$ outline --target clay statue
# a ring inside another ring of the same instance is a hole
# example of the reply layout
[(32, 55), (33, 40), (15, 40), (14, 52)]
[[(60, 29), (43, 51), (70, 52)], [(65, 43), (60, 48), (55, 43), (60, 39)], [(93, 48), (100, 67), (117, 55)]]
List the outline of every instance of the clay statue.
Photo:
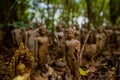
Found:
[(17, 25), (12, 26), (15, 28), (11, 31), (13, 40), (13, 44), (17, 46), (18, 47), (20, 43), (21, 41), (22, 43), (22, 33), (21, 29), (19, 29), (15, 26)]
[(69, 23), (68, 25), (68, 29), (73, 29), (74, 28), (73, 24)]
[(100, 52), (104, 49), (106, 42), (106, 38), (107, 38), (103, 30), (103, 27), (101, 25), (99, 28), (98, 26), (96, 37), (96, 43), (98, 51), (97, 54), (102, 53)]
[(38, 63), (38, 67), (41, 72), (44, 72), (44, 70), (46, 62), (48, 50), (48, 46), (49, 42), (48, 37), (46, 35), (46, 31), (47, 31), (45, 27), (41, 27), (39, 30), (39, 32), (40, 36), (35, 39), (35, 59), (36, 59)]
[(107, 37), (106, 42), (106, 46), (109, 46), (107, 45), (111, 43), (111, 38), (113, 34), (113, 31), (110, 29), (106, 29), (105, 32)]
[(55, 37), (57, 41), (58, 45), (58, 50), (57, 54), (58, 54), (57, 58), (63, 58), (65, 55), (65, 36), (63, 28), (63, 25), (62, 24), (58, 24), (57, 28), (57, 32), (55, 33)]
[(74, 39), (74, 33), (72, 29), (68, 29), (67, 32), (67, 39), (69, 40), (66, 40), (66, 58), (67, 64), (70, 70), (73, 77), (73, 80), (80, 80), (79, 77), (80, 76), (79, 69), (79, 60), (80, 46), (80, 42), (78, 40)]
[(89, 44), (87, 43), (85, 47), (84, 53), (85, 51), (86, 54), (85, 55), (89, 57), (89, 60), (90, 58), (92, 62), (95, 62), (95, 58), (97, 55), (96, 51), (97, 53), (97, 45), (95, 44)]
[(36, 33), (30, 25), (28, 32), (27, 30), (26, 32), (25, 35), (26, 33), (25, 38), (26, 36), (25, 41), (25, 47), (29, 49), (32, 53), (34, 56), (34, 40), (36, 37)]
[(81, 38), (81, 34), (80, 29), (78, 24), (75, 24), (75, 38), (80, 41)]

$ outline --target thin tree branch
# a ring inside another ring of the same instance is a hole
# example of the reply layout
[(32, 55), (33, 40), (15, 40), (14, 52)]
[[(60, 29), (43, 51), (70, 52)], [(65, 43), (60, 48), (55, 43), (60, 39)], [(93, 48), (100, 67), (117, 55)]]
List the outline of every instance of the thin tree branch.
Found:
[(88, 39), (91, 32), (92, 31), (89, 31), (84, 42), (84, 43), (80, 52), (80, 67), (81, 65), (83, 52), (86, 45)]

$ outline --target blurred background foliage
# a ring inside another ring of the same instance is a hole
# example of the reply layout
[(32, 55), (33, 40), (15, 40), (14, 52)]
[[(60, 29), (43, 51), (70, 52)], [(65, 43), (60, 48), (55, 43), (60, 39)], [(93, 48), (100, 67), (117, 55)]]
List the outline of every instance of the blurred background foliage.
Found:
[(17, 27), (22, 28), (20, 27), (25, 27), (29, 26), (28, 23), (29, 21), (36, 22), (36, 20), (37, 20), (44, 23), (48, 29), (54, 30), (55, 28), (55, 24), (60, 21), (64, 23), (67, 27), (67, 25), (69, 22), (74, 23), (78, 23), (81, 25), (85, 23), (88, 23), (88, 25), (90, 28), (92, 24), (92, 28), (93, 27), (97, 25), (107, 25), (111, 24), (115, 25), (119, 25), (120, 21), (120, 0), (0, 0), (0, 27), (2, 27), (5, 25), (11, 26), (13, 21), (15, 21), (17, 25)]

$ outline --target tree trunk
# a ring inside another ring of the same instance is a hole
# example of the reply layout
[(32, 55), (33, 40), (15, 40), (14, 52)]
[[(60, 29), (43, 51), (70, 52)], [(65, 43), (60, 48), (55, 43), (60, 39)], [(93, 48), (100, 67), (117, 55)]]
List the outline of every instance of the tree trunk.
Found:
[(110, 19), (112, 24), (116, 24), (116, 22), (118, 18), (120, 15), (120, 4), (119, 6), (120, 1), (118, 0), (110, 0), (110, 4), (109, 2), (110, 8)]
[(88, 28), (90, 28), (90, 24), (92, 23), (92, 11), (91, 4), (91, 0), (86, 0), (87, 8), (87, 16), (89, 21), (88, 24)]

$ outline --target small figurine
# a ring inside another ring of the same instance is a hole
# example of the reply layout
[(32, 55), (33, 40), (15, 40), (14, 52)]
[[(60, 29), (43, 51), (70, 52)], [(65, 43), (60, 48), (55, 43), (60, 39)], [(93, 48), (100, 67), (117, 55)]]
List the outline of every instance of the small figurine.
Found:
[(47, 36), (46, 35), (47, 31), (45, 27), (41, 27), (39, 30), (39, 32), (40, 36), (35, 39), (35, 53), (36, 57), (35, 55), (35, 61), (36, 59), (38, 63), (38, 67), (41, 72), (44, 72), (45, 68), (44, 70), (47, 58), (48, 50), (49, 41)]
[(34, 41), (36, 37), (36, 32), (34, 31), (32, 26), (30, 26), (28, 31), (26, 31), (25, 36), (25, 47), (29, 49), (32, 53), (34, 56)]
[(75, 33), (75, 39), (79, 40), (80, 42), (81, 38), (81, 34), (80, 29), (78, 24), (75, 24), (75, 31), (74, 29)]
[(58, 46), (57, 57), (58, 58), (62, 58), (62, 60), (65, 56), (65, 36), (64, 32), (63, 25), (59, 23), (57, 27), (57, 32), (55, 33), (55, 37), (57, 41)]
[(14, 45), (18, 47), (19, 45), (22, 41), (22, 33), (21, 29), (19, 29), (17, 28), (15, 22), (13, 27), (15, 28), (10, 32), (12, 33), (13, 43)]
[(66, 40), (66, 58), (67, 64), (70, 70), (73, 77), (73, 80), (80, 80), (79, 66), (79, 58), (80, 54), (79, 56), (80, 52), (80, 42), (78, 40), (74, 39), (74, 31), (72, 29), (68, 29), (67, 32), (67, 39), (69, 40)]
[(104, 49), (106, 42), (107, 37), (104, 32), (104, 30), (102, 26), (101, 26), (99, 27), (98, 27), (96, 36), (96, 40), (97, 50), (98, 48), (97, 54), (100, 54), (103, 49)]

